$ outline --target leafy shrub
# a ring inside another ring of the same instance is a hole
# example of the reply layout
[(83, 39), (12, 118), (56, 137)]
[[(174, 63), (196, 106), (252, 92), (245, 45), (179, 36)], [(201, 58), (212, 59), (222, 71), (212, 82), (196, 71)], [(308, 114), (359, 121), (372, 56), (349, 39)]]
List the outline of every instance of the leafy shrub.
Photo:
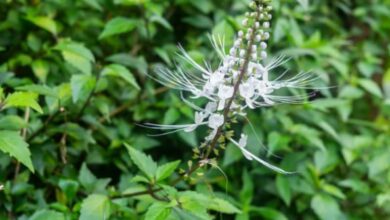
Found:
[[(143, 122), (170, 123), (185, 123), (192, 120), (193, 110), (181, 103), (180, 94), (155, 83), (145, 75), (162, 63), (173, 67), (177, 43), (182, 43), (196, 61), (213, 60), (215, 55), (208, 41), (207, 33), (224, 34), (229, 45), (247, 7), (247, 1), (235, 0), (214, 1), (200, 0), (155, 0), (78, 0), (72, 1), (50, 0), (45, 1), (6, 0), (0, 2), (0, 151), (0, 219), (162, 219), (170, 215), (180, 219), (207, 219), (210, 215), (231, 219), (384, 219), (390, 217), (390, 122), (390, 77), (389, 60), (390, 4), (389, 0), (375, 1), (350, 0), (336, 1), (274, 1), (274, 19), (270, 49), (273, 55), (283, 54), (292, 58), (287, 67), (293, 72), (311, 71), (319, 75), (324, 82), (335, 87), (320, 92), (314, 101), (300, 105), (285, 105), (253, 111), (248, 116), (254, 124), (255, 133), (247, 123), (243, 129), (249, 136), (250, 150), (287, 170), (297, 170), (297, 175), (279, 175), (255, 163), (251, 164), (230, 144), (216, 161), (223, 173), (217, 168), (204, 169), (172, 188), (169, 184), (177, 180), (181, 169), (186, 169), (198, 161), (191, 161), (192, 152), (202, 139), (204, 132), (182, 133), (156, 138), (146, 135), (153, 132), (135, 125)], [(257, 137), (268, 147), (268, 151), (259, 148)], [(177, 199), (167, 204), (166, 197)]]

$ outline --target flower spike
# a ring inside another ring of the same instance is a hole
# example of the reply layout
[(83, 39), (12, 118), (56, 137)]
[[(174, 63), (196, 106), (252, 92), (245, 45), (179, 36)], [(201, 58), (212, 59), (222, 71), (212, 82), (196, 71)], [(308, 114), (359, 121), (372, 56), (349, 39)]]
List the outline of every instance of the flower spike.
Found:
[[(270, 0), (254, 0), (249, 4), (252, 11), (247, 13), (242, 23), (243, 29), (238, 32), (230, 49), (225, 51), (224, 38), (219, 36), (210, 36), (211, 45), (220, 59), (219, 65), (214, 71), (206, 61), (204, 66), (198, 63), (180, 46), (178, 56), (197, 71), (197, 73), (188, 72), (179, 66), (175, 72), (163, 67), (157, 69), (158, 76), (149, 76), (166, 86), (180, 91), (183, 102), (195, 110), (194, 123), (181, 125), (160, 125), (148, 123), (142, 126), (153, 129), (168, 130), (166, 134), (180, 131), (191, 132), (201, 126), (206, 126), (211, 129), (202, 146), (206, 148), (201, 159), (208, 160), (211, 153), (220, 142), (219, 138), (223, 136), (225, 140), (229, 140), (240, 149), (245, 158), (259, 163), (277, 172), (285, 174), (291, 174), (259, 158), (245, 148), (248, 137), (242, 133), (238, 142), (233, 139), (234, 132), (229, 130), (231, 125), (235, 123), (237, 117), (246, 115), (246, 108), (253, 109), (266, 106), (272, 106), (285, 103), (290, 104), (300, 103), (308, 99), (311, 95), (300, 95), (292, 96), (278, 95), (277, 91), (284, 89), (308, 89), (313, 82), (319, 77), (311, 73), (302, 72), (290, 78), (286, 78), (287, 71), (275, 76), (273, 72), (279, 67), (289, 61), (282, 56), (270, 59), (267, 50), (272, 18)], [(208, 101), (204, 107), (198, 106), (186, 99), (183, 93), (190, 93), (192, 99), (198, 99), (202, 98)]]

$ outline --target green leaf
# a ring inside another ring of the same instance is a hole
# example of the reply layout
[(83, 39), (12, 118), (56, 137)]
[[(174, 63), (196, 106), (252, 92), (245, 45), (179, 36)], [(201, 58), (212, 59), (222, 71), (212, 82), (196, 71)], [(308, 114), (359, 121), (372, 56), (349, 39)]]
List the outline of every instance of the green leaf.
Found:
[(390, 166), (390, 163), (387, 162), (390, 160), (390, 153), (383, 153), (379, 155), (378, 155), (368, 162), (368, 173), (370, 178), (372, 178), (381, 174), (385, 173), (389, 170)]
[(26, 19), (36, 25), (48, 31), (54, 35), (57, 35), (59, 31), (58, 27), (56, 23), (52, 18), (43, 16), (36, 16), (32, 17), (27, 17)]
[(0, 150), (4, 152), (9, 154), (14, 157), (23, 164), (27, 167), (28, 167), (30, 171), (34, 172), (34, 168), (31, 159), (31, 154), (27, 144), (20, 135), (19, 132), (15, 131), (6, 131), (2, 130), (4, 131), (0, 131)]
[(267, 220), (288, 220), (288, 218), (282, 213), (277, 210), (270, 208), (266, 207), (263, 207), (259, 208), (254, 208), (250, 210), (252, 211), (263, 217), (262, 219)]
[(352, 99), (361, 99), (364, 95), (364, 91), (362, 89), (352, 86), (348, 85), (348, 86), (343, 87), (339, 94), (340, 99), (341, 98)]
[(40, 211), (36, 211), (29, 219), (30, 220), (65, 220), (65, 218), (64, 214), (56, 211), (48, 210), (38, 210)]
[(253, 180), (246, 169), (245, 169), (242, 175), (242, 179), (243, 185), (242, 187), (239, 195), (241, 204), (244, 211), (248, 211), (246, 209), (249, 207), (252, 201), (253, 197), (253, 191), (254, 189)]
[(199, 14), (198, 14), (196, 15), (195, 15), (183, 18), (182, 21), (183, 21), (188, 24), (194, 27), (199, 28), (209, 29), (213, 27), (213, 21), (207, 16)]
[(189, 219), (211, 219), (208, 213), (207, 212), (207, 208), (209, 200), (210, 199), (206, 196), (196, 192), (190, 191), (180, 193), (178, 200), (179, 204), (181, 204), (182, 209), (183, 209), (189, 213), (191, 213), (191, 217), (193, 215), (194, 217)]
[(115, 5), (116, 4), (123, 5), (129, 5), (127, 6), (136, 5), (145, 4), (149, 2), (151, 0), (114, 0)]
[(46, 96), (57, 97), (57, 95), (55, 91), (49, 87), (45, 85), (36, 85), (32, 84), (34, 85), (28, 85), (24, 86), (16, 87), (16, 90), (27, 91), (27, 92), (31, 92)]
[(80, 173), (79, 174), (78, 179), (82, 186), (86, 188), (88, 190), (86, 191), (92, 192), (92, 191), (97, 180), (97, 179), (94, 174), (90, 171), (85, 163), (83, 163), (81, 167)]
[(124, 33), (128, 32), (134, 29), (137, 25), (137, 20), (121, 17), (116, 17), (111, 20), (106, 24), (102, 33), (100, 34), (99, 39), (101, 39), (105, 38)]
[(344, 193), (338, 188), (335, 186), (328, 184), (324, 183), (323, 185), (322, 183), (321, 189), (322, 187), (323, 191), (340, 199), (346, 199), (346, 197)]
[(376, 96), (380, 98), (384, 97), (383, 96), (382, 92), (379, 86), (373, 81), (366, 79), (361, 79), (359, 82), (360, 85), (366, 90), (373, 95)]
[(225, 166), (225, 167), (232, 164), (233, 163), (239, 160), (243, 157), (241, 152), (239, 148), (235, 147), (232, 143), (229, 143), (227, 146), (224, 156), (223, 162), (223, 166)]
[(298, 125), (294, 125), (291, 129), (292, 132), (302, 137), (312, 144), (313, 145), (319, 148), (320, 150), (325, 151), (326, 151), (326, 147), (325, 147), (324, 143), (320, 137), (320, 132), (319, 132), (315, 129), (309, 127), (305, 125), (297, 124)]
[(100, 179), (96, 178), (94, 174), (90, 171), (85, 163), (83, 163), (79, 174), (78, 179), (81, 184), (86, 190), (89, 193), (101, 193), (106, 191), (105, 189), (108, 184), (110, 181), (111, 180), (107, 178), (103, 179)]
[(304, 9), (304, 10), (308, 10), (309, 8), (309, 0), (297, 0), (301, 5)]
[(38, 95), (36, 93), (26, 92), (16, 92), (7, 96), (7, 99), (6, 97), (4, 108), (15, 107), (21, 107), (23, 108), (30, 107), (40, 113), (43, 113), (43, 111), (39, 104), (37, 102)]
[(50, 70), (49, 64), (47, 61), (38, 59), (40, 60), (35, 60), (31, 65), (32, 71), (33, 69), (34, 74), (41, 82), (45, 83)]
[(166, 204), (158, 203), (154, 203), (153, 205), (149, 207), (145, 215), (145, 219), (150, 220), (164, 220), (168, 218), (171, 212), (171, 208)]
[(173, 28), (169, 22), (163, 17), (156, 14), (150, 17), (150, 22), (153, 22), (158, 23), (167, 29), (171, 31), (173, 30)]
[(93, 8), (99, 11), (103, 11), (103, 9), (98, 0), (83, 0), (84, 2), (92, 8)]
[(287, 177), (280, 175), (278, 175), (276, 179), (276, 184), (277, 190), (280, 196), (284, 202), (287, 206), (290, 206), (291, 200), (291, 191), (290, 184)]
[(110, 201), (108, 197), (103, 195), (92, 194), (85, 199), (83, 201), (81, 207), (80, 216), (79, 220), (102, 220), (109, 219), (110, 213)]
[(179, 200), (181, 204), (186, 207), (191, 211), (195, 211), (198, 209), (201, 213), (203, 209), (213, 210), (216, 211), (229, 214), (240, 213), (242, 212), (234, 206), (229, 202), (220, 198), (214, 197), (213, 197), (196, 192), (192, 191), (181, 192)]
[(93, 90), (95, 86), (96, 82), (96, 78), (92, 76), (79, 74), (77, 75), (72, 75), (71, 80), (72, 99), (75, 104), (78, 100), (83, 100), (87, 98)]
[(172, 174), (178, 166), (179, 165), (181, 161), (180, 160), (176, 160), (178, 161), (171, 162), (163, 165), (157, 168), (156, 175), (156, 181), (158, 182), (163, 180), (167, 178), (172, 175)]
[(111, 76), (120, 77), (130, 84), (131, 85), (138, 90), (140, 90), (140, 88), (135, 78), (131, 72), (125, 67), (121, 65), (117, 64), (112, 64), (110, 65), (105, 67), (102, 71), (102, 76)]
[(181, 115), (176, 106), (173, 106), (169, 108), (168, 111), (166, 111), (164, 115), (163, 124), (174, 124), (179, 118), (180, 120)]
[(203, 0), (198, 0), (196, 1), (189, 1), (193, 6), (197, 8), (202, 12), (206, 14), (212, 11), (215, 7), (212, 2), (213, 1)]
[(0, 102), (2, 102), (4, 98), (4, 89), (0, 87)]
[(347, 179), (342, 181), (338, 184), (341, 186), (350, 188), (356, 192), (363, 193), (361, 194), (366, 194), (370, 192), (370, 188), (367, 183), (361, 180), (357, 179)]
[(146, 62), (145, 58), (141, 56), (135, 57), (129, 54), (125, 53), (118, 53), (120, 54), (115, 54), (110, 56), (106, 58), (107, 61), (123, 65), (124, 66), (136, 69), (139, 72), (143, 74), (147, 74), (148, 67), (148, 63)]
[(330, 196), (323, 194), (319, 194), (315, 196), (314, 196), (312, 200), (311, 201), (311, 207), (320, 219), (324, 220), (335, 219), (342, 219), (342, 214), (339, 208), (337, 201), (336, 201)]
[(20, 117), (12, 115), (8, 115), (6, 116), (2, 116), (0, 119), (0, 130), (8, 130), (19, 131), (23, 128), (27, 127), (27, 124), (25, 120)]
[(66, 62), (83, 73), (87, 74), (91, 74), (92, 70), (92, 62), (95, 62), (95, 59), (91, 51), (81, 44), (76, 42), (68, 41), (64, 41), (60, 43), (53, 49), (60, 50)]
[(390, 202), (390, 193), (382, 193), (378, 195), (377, 194), (376, 203), (379, 207), (383, 207), (383, 208), (387, 207), (387, 206)]
[(218, 198), (214, 197), (213, 199), (212, 197), (209, 203), (207, 208), (211, 210), (217, 211), (222, 213), (231, 214), (241, 213), (241, 211), (229, 202), (220, 198)]
[(173, 208), (174, 212), (174, 217), (176, 217), (171, 219), (174, 220), (207, 220), (211, 220), (211, 218), (209, 217), (200, 217), (197, 215), (194, 214), (200, 214), (198, 213), (193, 213), (189, 211), (177, 208), (178, 207), (175, 207)]
[(149, 156), (148, 156), (142, 152), (139, 151), (133, 148), (127, 144), (125, 144), (126, 147), (129, 153), (132, 160), (137, 167), (152, 181), (156, 173), (157, 167), (157, 165), (155, 161)]
[(73, 180), (69, 180), (61, 179), (59, 182), (59, 186), (61, 189), (65, 194), (68, 200), (73, 200), (76, 195), (77, 192), (79, 188), (79, 184), (78, 182)]

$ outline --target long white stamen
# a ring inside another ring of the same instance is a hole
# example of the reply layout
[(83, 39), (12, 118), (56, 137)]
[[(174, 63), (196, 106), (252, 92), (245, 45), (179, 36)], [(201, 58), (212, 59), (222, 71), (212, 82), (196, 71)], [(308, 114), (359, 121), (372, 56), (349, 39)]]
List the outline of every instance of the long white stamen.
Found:
[(294, 174), (294, 172), (289, 172), (282, 169), (263, 160), (259, 158), (253, 154), (249, 151), (244, 148), (240, 147), (238, 143), (234, 140), (230, 138), (229, 140), (244, 153), (250, 156), (255, 160), (268, 168), (282, 174)]

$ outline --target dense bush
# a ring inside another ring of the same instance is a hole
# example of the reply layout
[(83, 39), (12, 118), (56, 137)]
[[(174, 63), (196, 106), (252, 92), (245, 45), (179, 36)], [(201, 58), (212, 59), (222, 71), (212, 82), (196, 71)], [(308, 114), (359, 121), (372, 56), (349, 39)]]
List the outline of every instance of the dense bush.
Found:
[[(176, 181), (181, 172), (199, 161), (191, 160), (194, 151), (204, 136), (204, 132), (180, 133), (156, 138), (148, 136), (154, 132), (135, 125), (146, 122), (167, 123), (185, 123), (192, 120), (193, 110), (183, 104), (178, 93), (155, 83), (146, 76), (159, 64), (174, 66), (178, 43), (188, 50), (193, 59), (214, 61), (215, 54), (208, 40), (208, 33), (224, 35), (228, 45), (240, 26), (238, 22), (247, 10), (247, 0), (74, 0), (1, 0), (0, 5), (0, 185), (0, 219), (152, 219), (197, 219), (210, 219), (210, 215), (223, 219), (324, 219), (390, 219), (390, 0), (294, 1), (274, 0), (273, 27), (270, 51), (273, 56), (282, 54), (292, 58), (286, 65), (292, 72), (311, 71), (318, 75), (322, 83), (332, 87), (320, 91), (314, 99), (301, 105), (284, 105), (253, 111), (248, 115), (255, 127), (254, 132), (244, 120), (244, 129), (249, 135), (250, 150), (286, 170), (297, 171), (294, 175), (277, 174), (258, 164), (247, 161), (237, 149), (229, 145), (216, 160), (217, 165), (205, 168), (173, 187), (169, 184)], [(157, 179), (150, 184), (150, 179), (157, 168)], [(264, 150), (257, 141), (257, 136), (268, 149)]]

